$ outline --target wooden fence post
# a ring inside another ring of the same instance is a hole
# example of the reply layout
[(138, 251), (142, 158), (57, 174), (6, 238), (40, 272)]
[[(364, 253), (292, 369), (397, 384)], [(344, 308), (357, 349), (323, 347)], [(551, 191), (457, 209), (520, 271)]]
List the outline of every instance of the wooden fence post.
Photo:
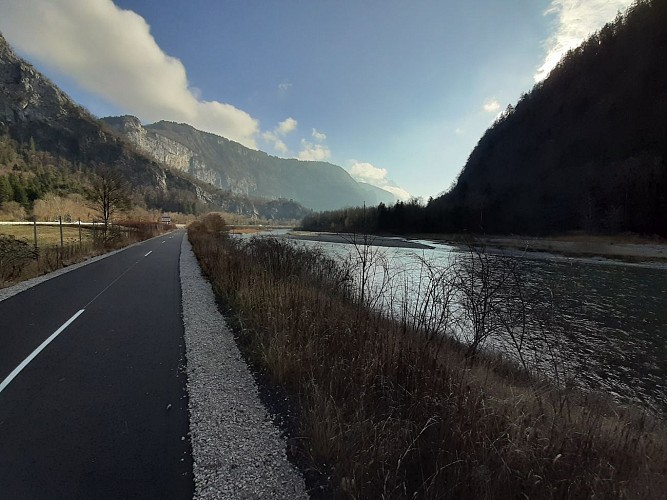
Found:
[(34, 249), (37, 254), (38, 252), (38, 243), (37, 230), (36, 217), (33, 217), (33, 223), (34, 243)]
[(60, 243), (61, 251), (64, 247), (63, 232), (62, 220), (62, 216), (59, 216), (59, 220), (60, 238)]

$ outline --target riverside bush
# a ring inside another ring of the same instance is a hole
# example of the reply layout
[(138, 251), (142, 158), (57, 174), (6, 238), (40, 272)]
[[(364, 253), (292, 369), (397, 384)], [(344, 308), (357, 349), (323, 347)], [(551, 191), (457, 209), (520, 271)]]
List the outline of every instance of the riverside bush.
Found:
[(383, 314), (368, 306), (374, 299), (358, 289), (354, 277), (364, 276), (365, 271), (340, 263), (314, 251), (271, 238), (231, 239), (201, 223), (191, 226), (188, 234), (200, 263), (222, 301), (231, 308), (246, 353), (298, 401), (300, 420), (299, 450), (329, 479), (335, 498), (643, 498), (662, 498), (667, 487), (664, 425), (635, 410), (620, 407), (596, 395), (577, 393), (525, 375), (524, 371), (488, 355), (467, 356), (467, 347), (445, 335), (427, 332), (409, 318)]
[(9, 281), (20, 275), (26, 265), (34, 259), (36, 254), (27, 242), (15, 239), (13, 236), (0, 235), (0, 284), (6, 281)]

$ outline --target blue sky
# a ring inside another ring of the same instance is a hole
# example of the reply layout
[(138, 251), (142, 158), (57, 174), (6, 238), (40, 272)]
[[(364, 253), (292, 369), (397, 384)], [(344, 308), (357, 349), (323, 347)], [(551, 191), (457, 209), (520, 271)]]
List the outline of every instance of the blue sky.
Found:
[(545, 76), (565, 50), (573, 46), (629, 5), (630, 0), (414, 0), (410, 2), (394, 0), (191, 0), (0, 0), (0, 30), (17, 51), (97, 116), (134, 114), (147, 124), (162, 119), (185, 122), (278, 156), (330, 161), (347, 169), (354, 177), (388, 189), (400, 196), (435, 196), (448, 188), (459, 172), (478, 139), (501, 111)]

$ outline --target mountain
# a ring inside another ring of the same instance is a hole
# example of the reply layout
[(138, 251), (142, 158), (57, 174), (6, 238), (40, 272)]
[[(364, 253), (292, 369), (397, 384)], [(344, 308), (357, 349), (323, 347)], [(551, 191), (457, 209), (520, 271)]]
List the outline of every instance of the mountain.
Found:
[(154, 161), (138, 153), (117, 135), (105, 130), (97, 120), (75, 103), (51, 82), (26, 62), (17, 57), (0, 34), (0, 134), (10, 137), (20, 143), (33, 143), (38, 150), (53, 153), (75, 163), (110, 166), (120, 171), (135, 186), (143, 188), (145, 193), (155, 195), (167, 192), (170, 187), (192, 189), (184, 179), (173, 175)]
[[(294, 201), (286, 200), (251, 198), (219, 189), (156, 160), (143, 152), (74, 102), (55, 85), (28, 63), (17, 56), (0, 34), (0, 135), (5, 159), (20, 154), (21, 145), (30, 145), (30, 149), (46, 155), (50, 176), (54, 168), (89, 171), (112, 170), (120, 173), (131, 188), (134, 200), (151, 208), (190, 213), (206, 210), (221, 210), (255, 217), (292, 219), (304, 216), (308, 211)], [(49, 186), (45, 183), (39, 186), (23, 177), (12, 174), (11, 181), (34, 187), (32, 195), (21, 199), (22, 204), (29, 204)], [(39, 176), (32, 172), (32, 181)], [(30, 168), (28, 163), (20, 168)], [(40, 168), (45, 167), (41, 159)]]
[(663, 0), (642, 0), (567, 55), (543, 82), (539, 83), (514, 106), (509, 108), (484, 135), (472, 152), (453, 189), (430, 204), (425, 211), (428, 220), (421, 221), (429, 230), (540, 233), (578, 230), (613, 233), (623, 231), (667, 235), (667, 3)]
[(627, 232), (667, 236), (667, 0), (641, 0), (566, 56), (543, 82), (539, 83), (514, 106), (510, 106), (485, 133), (472, 152), (452, 189), (422, 206), (415, 200), (364, 210), (342, 210), (310, 215), (302, 223), (302, 227), (313, 230), (364, 230), (399, 233), (432, 232), (453, 233), (457, 232), (543, 234), (563, 232), (614, 233)]
[(291, 199), (309, 208), (320, 210), (334, 209), (349, 206), (373, 205), (380, 202), (389, 203), (396, 201), (394, 196), (386, 191), (358, 183), (341, 167), (325, 162), (304, 161), (274, 157), (263, 152), (250, 149), (220, 136), (198, 130), (188, 125), (162, 121), (144, 127), (136, 117), (130, 116), (103, 118), (106, 124), (133, 143), (139, 149), (157, 160), (206, 182), (239, 195)]

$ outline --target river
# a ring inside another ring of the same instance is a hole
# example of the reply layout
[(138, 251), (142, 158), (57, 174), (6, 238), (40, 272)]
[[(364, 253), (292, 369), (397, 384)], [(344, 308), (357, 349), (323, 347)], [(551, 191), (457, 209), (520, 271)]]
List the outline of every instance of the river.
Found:
[[(553, 317), (548, 328), (528, 337), (524, 356), (546, 373), (556, 369), (562, 380), (588, 390), (604, 391), (620, 402), (637, 404), (664, 418), (667, 413), (667, 265), (663, 263), (630, 264), (614, 261), (585, 258), (574, 258), (543, 254), (495, 252), (493, 258), (500, 262), (511, 261), (519, 271), (525, 286), (547, 300)], [(372, 247), (372, 251), (381, 257), (383, 270), (392, 282), (385, 290), (416, 290), (415, 281), (426, 279), (420, 262), (425, 260), (444, 269), (466, 253), (459, 248), (425, 241), (431, 248), (424, 249)], [(350, 244), (300, 241), (296, 243), (319, 248), (329, 255), (344, 258), (357, 250)], [(504, 350), (506, 345), (489, 337), (486, 347)], [(510, 349), (506, 354), (514, 356)]]

